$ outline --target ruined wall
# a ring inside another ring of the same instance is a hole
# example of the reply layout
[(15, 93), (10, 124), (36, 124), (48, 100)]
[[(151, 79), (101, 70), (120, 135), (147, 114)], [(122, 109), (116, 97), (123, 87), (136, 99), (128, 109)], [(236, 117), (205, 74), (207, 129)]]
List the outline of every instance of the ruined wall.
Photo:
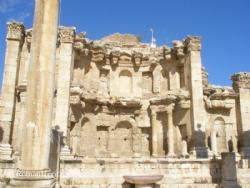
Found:
[[(61, 173), (67, 173), (68, 178), (62, 176), (61, 182), (64, 187), (85, 185), (90, 186), (108, 185), (119, 188), (124, 183), (123, 176), (129, 174), (163, 174), (164, 178), (161, 183), (161, 187), (167, 187), (177, 184), (188, 187), (191, 183), (201, 187), (205, 184), (215, 187), (221, 180), (221, 152), (235, 152), (238, 161), (240, 157), (249, 158), (249, 140), (247, 136), (249, 127), (248, 111), (249, 95), (249, 73), (241, 73), (233, 78), (235, 88), (209, 85), (207, 75), (202, 66), (200, 54), (201, 44), (199, 37), (189, 37), (182, 41), (174, 41), (172, 48), (165, 46), (153, 48), (147, 44), (141, 43), (133, 36), (116, 34), (97, 41), (90, 41), (83, 32), (77, 35), (74, 28), (61, 27), (58, 32), (58, 40), (56, 56), (56, 69), (52, 127), (57, 127), (62, 134), (61, 143)], [(27, 98), (26, 92), (32, 30), (26, 30), (22, 29), (21, 43), (12, 44), (16, 47), (15, 55), (19, 57), (15, 65), (16, 77), (11, 83), (4, 82), (3, 88), (11, 86), (12, 90), (4, 89), (1, 102), (1, 128), (5, 131), (0, 134), (1, 142), (0, 157), (9, 159), (12, 163), (8, 168), (15, 168), (14, 158), (18, 164), (22, 151), (22, 141)], [(238, 162), (237, 172), (249, 174), (249, 168)], [(13, 176), (13, 170), (3, 172), (7, 176)], [(243, 184), (247, 184), (247, 179), (240, 175)], [(13, 63), (12, 59), (6, 58), (6, 64)], [(6, 125), (5, 121), (6, 113), (10, 115)], [(4, 150), (7, 144), (12, 147)], [(116, 172), (116, 177), (109, 177)], [(98, 173), (98, 176), (88, 177)], [(8, 108), (11, 103), (12, 111)]]

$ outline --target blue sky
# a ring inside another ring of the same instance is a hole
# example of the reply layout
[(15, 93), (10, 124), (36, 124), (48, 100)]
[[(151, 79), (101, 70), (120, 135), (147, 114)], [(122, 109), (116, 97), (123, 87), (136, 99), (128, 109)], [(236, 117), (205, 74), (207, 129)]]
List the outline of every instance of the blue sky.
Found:
[[(60, 24), (67, 26), (76, 26), (78, 32), (82, 31), (86, 31), (89, 39), (98, 39), (115, 32), (136, 34), (142, 38), (143, 42), (150, 42), (150, 28), (154, 28), (158, 45), (166, 44), (171, 46), (171, 41), (183, 39), (188, 35), (198, 35), (202, 37), (202, 61), (209, 74), (209, 80), (212, 84), (225, 85), (231, 85), (230, 76), (233, 72), (246, 71), (250, 71), (250, 0), (62, 0), (61, 9)], [(27, 28), (31, 27), (32, 23), (34, 4), (34, 0), (0, 0), (0, 84), (2, 81), (2, 76), (4, 60), (6, 28), (6, 22), (12, 20), (23, 21)]]

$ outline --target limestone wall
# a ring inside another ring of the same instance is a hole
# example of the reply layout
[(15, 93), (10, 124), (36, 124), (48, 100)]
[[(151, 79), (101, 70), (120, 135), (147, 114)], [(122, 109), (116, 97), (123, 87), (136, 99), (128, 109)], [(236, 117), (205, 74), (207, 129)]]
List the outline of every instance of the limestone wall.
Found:
[[(62, 134), (61, 143), (60, 180), (63, 186), (68, 187), (80, 186), (93, 187), (107, 186), (112, 187), (121, 187), (123, 182), (123, 176), (127, 174), (164, 174), (164, 179), (160, 183), (161, 187), (188, 187), (194, 184), (198, 187), (214, 187), (221, 182), (221, 168), (220, 164), (222, 152), (235, 152), (237, 159), (249, 157), (249, 140), (247, 136), (249, 131), (249, 75), (245, 73), (239, 73), (233, 77), (233, 88), (210, 85), (203, 69), (200, 55), (201, 41), (199, 37), (189, 37), (182, 41), (173, 41), (173, 47), (164, 46), (153, 48), (147, 44), (141, 43), (132, 36), (128, 35), (111, 36), (97, 41), (90, 41), (84, 33), (75, 34), (75, 28), (61, 27), (58, 32), (58, 40), (56, 54), (55, 89), (53, 99), (53, 106), (52, 127), (57, 127)], [(29, 100), (26, 91), (30, 58), (30, 49), (32, 34), (32, 30), (25, 30), (22, 25), (22, 35), (19, 39), (8, 38), (5, 74), (1, 102), (0, 130), (4, 130), (0, 135), (1, 140), (0, 155), (1, 159), (7, 159), (13, 165), (7, 165), (4, 174), (11, 174), (19, 163), (22, 152), (23, 129), (25, 125), (26, 104)], [(238, 177), (242, 184), (248, 184), (249, 168), (237, 167)]]

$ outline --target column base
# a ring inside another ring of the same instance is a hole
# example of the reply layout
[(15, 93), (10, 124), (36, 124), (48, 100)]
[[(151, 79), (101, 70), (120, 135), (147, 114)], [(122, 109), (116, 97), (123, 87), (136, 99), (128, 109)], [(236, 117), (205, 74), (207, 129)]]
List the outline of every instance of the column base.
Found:
[(12, 160), (12, 148), (10, 144), (0, 144), (0, 160)]
[(176, 158), (176, 155), (173, 153), (169, 153), (171, 154), (167, 154), (166, 157), (167, 158)]
[(184, 159), (190, 158), (190, 155), (188, 154), (181, 154), (180, 157), (182, 158), (186, 158)]
[(243, 159), (250, 159), (250, 147), (245, 147), (241, 148), (241, 154)]
[(51, 171), (50, 170), (46, 170), (42, 171), (37, 170), (28, 171), (30, 170), (24, 171), (18, 170), (16, 173), (16, 177), (10, 180), (10, 185), (6, 188), (54, 188), (56, 184), (56, 179), (55, 174), (51, 173)]
[(216, 153), (210, 150), (208, 150), (208, 158), (213, 159), (215, 159), (219, 157), (220, 156)]

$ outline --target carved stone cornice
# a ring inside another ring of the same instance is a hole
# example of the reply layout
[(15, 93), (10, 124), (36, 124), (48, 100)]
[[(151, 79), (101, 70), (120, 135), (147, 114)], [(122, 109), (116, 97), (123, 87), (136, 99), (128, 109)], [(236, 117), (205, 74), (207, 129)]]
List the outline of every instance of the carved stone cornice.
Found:
[(152, 115), (156, 115), (156, 113), (166, 112), (168, 114), (172, 114), (174, 109), (175, 105), (176, 104), (172, 103), (168, 105), (152, 105), (150, 106), (151, 114)]
[(87, 46), (88, 46), (86, 36), (86, 32), (80, 32), (79, 34), (75, 36), (74, 45), (74, 47), (75, 51), (79, 52), (81, 55), (88, 56), (91, 54), (90, 51)]
[(143, 54), (139, 52), (134, 52), (133, 54), (133, 58), (134, 64), (135, 66), (139, 67), (142, 63)]
[(92, 57), (92, 61), (97, 63), (102, 62), (103, 62), (104, 58), (105, 60), (106, 53), (105, 49), (103, 47), (97, 46), (93, 46), (92, 50), (91, 51)]
[(79, 106), (84, 107), (84, 102), (81, 101), (82, 89), (80, 87), (74, 86), (76, 87), (71, 87), (70, 90), (70, 97), (69, 101), (71, 106), (74, 107), (75, 107)]
[(173, 49), (177, 59), (180, 59), (184, 57), (185, 56), (184, 51), (184, 45), (182, 41), (176, 40), (174, 41), (173, 42), (174, 49)]
[(108, 101), (108, 105), (111, 106), (119, 107), (128, 108), (140, 108), (142, 106), (141, 101), (140, 99), (127, 99), (119, 98), (121, 99), (112, 100)]
[(23, 40), (23, 39), (25, 35), (25, 28), (23, 24), (22, 23), (10, 22), (11, 23), (7, 23), (7, 39), (10, 40), (19, 40), (19, 41)]
[(193, 51), (200, 51), (201, 49), (201, 38), (198, 36), (188, 36), (185, 41), (185, 45), (188, 52)]
[(73, 43), (75, 38), (75, 28), (60, 27), (59, 30), (59, 41), (62, 43)]
[(205, 96), (206, 97), (212, 100), (221, 100), (230, 99), (234, 99), (236, 98), (236, 94), (232, 89), (226, 88), (215, 88), (207, 87), (209, 88), (204, 88), (203, 92)]
[(120, 57), (120, 55), (121, 55), (119, 51), (113, 51), (111, 52), (109, 58), (110, 56), (110, 61), (112, 65), (118, 65)]
[(159, 105), (166, 104), (170, 104), (175, 102), (177, 98), (175, 95), (169, 94), (168, 95), (154, 98), (150, 99), (150, 104), (153, 105)]
[(239, 72), (241, 73), (237, 73), (231, 76), (231, 80), (233, 81), (233, 87), (235, 91), (239, 91), (239, 88), (246, 89), (250, 89), (250, 73), (248, 72)]
[(164, 47), (163, 49), (163, 53), (164, 59), (169, 60), (171, 60), (172, 56), (171, 53), (171, 48), (167, 47)]
[(232, 109), (235, 105), (235, 104), (234, 100), (230, 99), (232, 100), (228, 99), (224, 100), (215, 100), (205, 99), (205, 104), (207, 109), (224, 109), (228, 110)]

